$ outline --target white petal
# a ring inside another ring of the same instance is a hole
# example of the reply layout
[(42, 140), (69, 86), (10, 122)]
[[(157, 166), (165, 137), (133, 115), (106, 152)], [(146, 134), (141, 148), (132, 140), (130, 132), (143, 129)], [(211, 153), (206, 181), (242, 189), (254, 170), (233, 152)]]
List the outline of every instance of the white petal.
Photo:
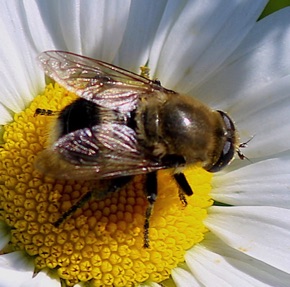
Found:
[[(8, 109), (0, 102), (0, 125), (4, 125), (11, 121), (12, 121), (13, 117), (12, 117), (11, 113), (9, 113)], [(0, 97), (0, 101), (1, 101), (1, 95)], [(0, 133), (1, 135), (1, 131)]]
[(37, 52), (33, 49), (31, 36), (27, 28), (26, 20), (24, 11), (22, 7), (22, 1), (8, 1), (1, 5), (0, 14), (0, 42), (3, 43), (0, 47), (0, 84), (1, 88), (0, 95), (0, 102), (9, 110), (16, 112), (20, 112), (28, 103), (44, 86), (44, 81), (43, 74), (38, 67), (36, 59)]
[[(290, 111), (289, 113), (290, 101), (289, 93), (290, 87), (290, 74), (273, 82), (257, 91), (257, 90), (250, 92), (239, 99), (229, 97), (224, 101), (223, 101), (215, 108), (227, 111), (234, 120), (242, 141), (246, 141), (254, 136), (244, 153), (251, 159), (257, 158), (261, 158), (279, 153), (284, 151), (288, 151), (290, 147)], [(227, 107), (229, 102), (232, 107)]]
[(21, 287), (61, 287), (60, 279), (56, 276), (51, 274), (51, 271), (50, 271), (46, 269), (41, 271), (33, 278), (24, 282), (21, 285)]
[[(42, 1), (42, 12), (46, 11), (47, 16), (46, 20), (49, 24), (51, 29), (52, 27), (51, 34), (57, 36), (57, 43), (60, 43), (62, 48), (64, 45), (64, 49), (67, 50), (80, 53), (82, 49), (81, 46), (80, 16), (81, 4), (79, 0), (67, 1), (69, 0), (60, 1), (54, 0), (49, 2)], [(58, 40), (62, 37), (62, 41)]]
[[(5, 44), (0, 46), (0, 83), (2, 87), (0, 94), (0, 102), (8, 111), (19, 112), (44, 88), (44, 81), (43, 72), (39, 68), (36, 59), (37, 54), (44, 50), (58, 48), (87, 53), (92, 53), (98, 57), (110, 61), (114, 58), (121, 42), (126, 25), (126, 18), (128, 13), (130, 1), (117, 3), (113, 1), (109, 2), (83, 1), (81, 6), (80, 1), (76, 0), (72, 4), (69, 0), (59, 1), (26, 1), (24, 2), (11, 0), (1, 6), (0, 15), (0, 41)], [(112, 17), (109, 27), (105, 29), (104, 24), (108, 22), (108, 16)], [(95, 19), (95, 21), (88, 21), (88, 19)]]
[[(178, 17), (172, 27), (167, 27), (168, 21), (165, 17), (160, 27), (161, 33), (167, 33), (164, 45), (160, 54), (156, 77), (157, 76), (166, 87), (172, 88), (182, 92), (187, 92), (199, 83), (203, 81), (221, 65), (237, 47), (252, 27), (266, 4), (266, 1), (225, 1), (219, 1), (212, 5), (208, 5), (208, 2), (202, 1), (188, 1), (181, 11), (173, 16)], [(162, 43), (165, 35), (161, 34)], [(156, 41), (160, 41), (158, 37)]]
[(0, 250), (2, 250), (8, 243), (10, 239), (11, 233), (11, 231), (7, 224), (6, 224), (2, 221), (0, 221)]
[(51, 50), (56, 49), (56, 41), (60, 46), (60, 43), (63, 43), (63, 38), (60, 34), (58, 29), (54, 32), (50, 27), (51, 25), (55, 25), (54, 17), (51, 14), (51, 12), (55, 6), (51, 3), (53, 0), (49, 2), (47, 1), (41, 1), (34, 0), (30, 1), (24, 1), (19, 9), (23, 8), (22, 14), (24, 15), (23, 23), (25, 20), (25, 26), (26, 33), (29, 33), (34, 44), (33, 47), (37, 53), (41, 52), (45, 50)]
[(284, 157), (265, 160), (257, 163), (254, 163), (239, 169), (219, 175), (220, 174), (215, 175), (212, 182), (213, 188), (211, 193), (213, 198), (217, 201), (233, 205), (246, 205), (275, 206), (279, 207), (290, 208), (290, 156), (282, 156)]
[(239, 270), (228, 265), (225, 259), (221, 256), (219, 256), (208, 250), (199, 246), (195, 246), (194, 251), (187, 251), (185, 258), (187, 264), (195, 276), (204, 286), (211, 287), (219, 286), (228, 287), (232, 286), (231, 282), (235, 282), (235, 286), (248, 286), (243, 278), (240, 279)]
[(161, 53), (169, 33), (179, 17), (180, 19), (182, 13), (186, 13), (187, 9), (184, 9), (184, 7), (189, 0), (177, 1), (172, 1), (168, 1), (163, 13), (162, 17), (159, 24), (154, 40), (152, 44), (150, 52), (149, 61), (150, 73), (152, 78), (158, 78), (158, 74), (155, 74), (156, 68), (160, 57), (162, 56)]
[(205, 222), (206, 226), (217, 236), (230, 246), (240, 251), (266, 263), (285, 272), (290, 273), (290, 223), (290, 210), (286, 209), (271, 207), (210, 207), (209, 214)]
[(203, 242), (193, 248), (186, 254), (185, 258), (187, 265), (195, 276), (202, 282), (204, 286), (242, 286), (253, 286), (257, 287), (270, 286), (277, 287), (288, 286), (290, 275), (276, 269), (264, 263), (254, 259), (242, 253), (231, 248), (215, 237), (209, 234)]
[(248, 146), (246, 153), (249, 158), (255, 158), (264, 157), (289, 150), (290, 136), (290, 111), (289, 113), (290, 101), (289, 93), (290, 85), (290, 75), (289, 75), (273, 82), (269, 85), (244, 97), (239, 104), (237, 102), (230, 111), (230, 113), (236, 123), (237, 128), (243, 140), (243, 141), (254, 135), (254, 137)]
[(290, 66), (289, 44), (290, 42), (290, 9), (286, 8), (268, 16), (255, 24), (252, 30), (239, 47), (216, 74), (200, 87), (196, 91), (200, 98), (214, 106), (219, 107), (226, 107), (226, 110), (231, 111), (232, 108), (237, 107), (237, 103), (241, 103), (248, 94), (258, 90), (274, 81), (279, 79), (289, 74)]
[(202, 286), (190, 272), (182, 268), (177, 267), (172, 270), (172, 274), (171, 275), (177, 287), (198, 287)]
[(60, 1), (56, 0), (50, 1), (41, 1), (24, 3), (29, 6), (28, 22), (33, 38), (37, 41), (36, 45), (39, 52), (44, 50), (55, 49), (67, 50), (97, 58), (111, 62), (115, 56), (121, 42), (127, 22), (130, 6), (130, 0), (120, 2), (110, 1), (68, 0)]
[(152, 44), (154, 38), (161, 18), (164, 11), (165, 1), (146, 0), (148, 1), (132, 1), (129, 18), (126, 29), (121, 46), (119, 51), (117, 64), (127, 69), (138, 73), (140, 72), (139, 67), (146, 64), (148, 60), (150, 48)]
[(0, 255), (0, 277), (1, 287), (12, 287), (10, 286), (16, 287), (21, 286), (21, 284), (27, 280), (29, 280), (33, 277), (34, 264), (32, 259), (27, 257), (23, 252), (17, 251), (19, 252), (15, 252), (3, 255)]
[(154, 282), (149, 282), (147, 283), (143, 283), (138, 286), (142, 287), (162, 287), (162, 286)]
[(106, 0), (99, 1), (81, 0), (80, 3), (80, 30), (81, 36), (82, 54), (88, 55), (98, 59), (101, 59), (111, 63), (116, 56), (124, 36), (129, 16), (131, 1), (129, 0), (122, 1)]

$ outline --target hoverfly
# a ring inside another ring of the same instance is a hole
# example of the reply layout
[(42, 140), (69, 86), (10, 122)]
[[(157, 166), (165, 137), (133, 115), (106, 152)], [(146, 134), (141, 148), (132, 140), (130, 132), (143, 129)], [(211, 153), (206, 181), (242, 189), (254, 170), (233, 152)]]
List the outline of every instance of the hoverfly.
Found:
[[(153, 205), (157, 197), (157, 170), (173, 168), (172, 175), (179, 187), (181, 200), (186, 204), (185, 195), (190, 196), (193, 192), (182, 171), (187, 164), (199, 163), (205, 169), (210, 172), (216, 172), (228, 165), (234, 156), (235, 152), (239, 150), (235, 125), (229, 116), (221, 111), (213, 110), (198, 100), (163, 87), (158, 80), (152, 80), (107, 63), (68, 52), (58, 51), (47, 51), (40, 54), (39, 60), (46, 74), (68, 90), (77, 94), (79, 98), (59, 112), (53, 140), (51, 145), (40, 154), (36, 164), (37, 168), (45, 174), (57, 178), (68, 179), (107, 180), (111, 182), (110, 188), (112, 192), (126, 184), (134, 175), (145, 174), (146, 178), (144, 190), (149, 204), (146, 211), (144, 227), (144, 246), (149, 247), (149, 220)], [(61, 224), (63, 220), (79, 207), (78, 203), (68, 211), (57, 221), (55, 225)], [(79, 202), (86, 200), (90, 197), (86, 195)]]

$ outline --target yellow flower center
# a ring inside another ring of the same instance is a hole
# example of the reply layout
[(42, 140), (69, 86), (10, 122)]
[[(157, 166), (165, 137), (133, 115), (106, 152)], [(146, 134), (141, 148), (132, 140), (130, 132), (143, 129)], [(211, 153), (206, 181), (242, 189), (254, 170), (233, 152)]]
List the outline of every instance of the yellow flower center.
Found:
[(186, 250), (202, 240), (206, 231), (203, 221), (207, 214), (206, 210), (212, 203), (209, 193), (211, 188), (211, 174), (198, 167), (189, 168), (185, 173), (194, 192), (193, 196), (187, 198), (188, 206), (184, 208), (178, 196), (178, 189), (169, 171), (159, 171), (158, 176), (158, 197), (151, 216), (149, 232), (150, 248), (143, 248), (145, 213), (148, 203), (143, 191), (144, 185), (144, 176), (137, 176), (124, 188), (101, 199), (91, 199), (70, 216), (58, 228), (53, 225), (77, 200), (92, 188), (93, 183), (88, 181), (58, 180), (45, 176), (35, 169), (34, 165), (37, 155), (46, 147), (50, 130), (57, 116), (34, 115), (37, 108), (59, 111), (76, 99), (75, 95), (68, 92), (56, 84), (49, 84), (42, 95), (37, 96), (28, 108), (14, 117), (14, 121), (4, 127), (3, 144), (0, 148), (0, 219), (11, 227), (11, 241), (7, 250), (24, 250), (35, 259), (35, 265), (37, 270), (47, 267), (55, 270), (68, 287), (80, 282), (91, 281), (91, 286), (133, 286), (147, 280), (159, 282), (168, 278), (173, 268), (183, 261)]

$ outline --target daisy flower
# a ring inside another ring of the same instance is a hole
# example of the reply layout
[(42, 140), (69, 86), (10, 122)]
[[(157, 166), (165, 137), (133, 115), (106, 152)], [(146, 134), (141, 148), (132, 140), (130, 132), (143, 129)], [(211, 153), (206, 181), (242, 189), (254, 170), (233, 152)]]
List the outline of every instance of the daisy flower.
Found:
[[(290, 210), (289, 184), (290, 180), (290, 110), (290, 61), (289, 54), (290, 32), (290, 9), (284, 9), (256, 22), (268, 1), (223, 1), (211, 3), (204, 1), (76, 1), (11, 1), (1, 2), (0, 21), (0, 69), (1, 73), (0, 110), (1, 135), (0, 158), (0, 286), (90, 286), (288, 286), (290, 281)], [(57, 228), (52, 224), (84, 194), (93, 188), (91, 181), (57, 180), (44, 175), (35, 168), (34, 163), (38, 155), (47, 145), (50, 129), (55, 123), (55, 116), (34, 116), (37, 108), (60, 111), (77, 97), (57, 84), (47, 81), (36, 60), (38, 54), (46, 50), (66, 50), (108, 62), (137, 73), (141, 66), (148, 65), (152, 78), (158, 78), (166, 88), (196, 97), (214, 109), (225, 111), (234, 119), (242, 142), (252, 138), (245, 152), (250, 161), (236, 160), (223, 171), (212, 174), (195, 165), (186, 170), (186, 175), (195, 195), (188, 197), (188, 205), (185, 209), (180, 202), (177, 188), (168, 171), (161, 171), (158, 176), (158, 196), (150, 221), (150, 248), (143, 248), (144, 219), (147, 202), (143, 193), (144, 177), (138, 176), (123, 189), (107, 197), (88, 201)]]

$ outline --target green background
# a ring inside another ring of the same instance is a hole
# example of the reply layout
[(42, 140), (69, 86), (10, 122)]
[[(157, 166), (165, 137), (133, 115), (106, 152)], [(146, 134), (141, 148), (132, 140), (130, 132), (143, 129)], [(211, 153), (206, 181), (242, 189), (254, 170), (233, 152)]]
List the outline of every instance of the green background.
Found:
[(270, 0), (262, 14), (260, 18), (262, 18), (280, 9), (285, 7), (290, 6), (290, 0)]

